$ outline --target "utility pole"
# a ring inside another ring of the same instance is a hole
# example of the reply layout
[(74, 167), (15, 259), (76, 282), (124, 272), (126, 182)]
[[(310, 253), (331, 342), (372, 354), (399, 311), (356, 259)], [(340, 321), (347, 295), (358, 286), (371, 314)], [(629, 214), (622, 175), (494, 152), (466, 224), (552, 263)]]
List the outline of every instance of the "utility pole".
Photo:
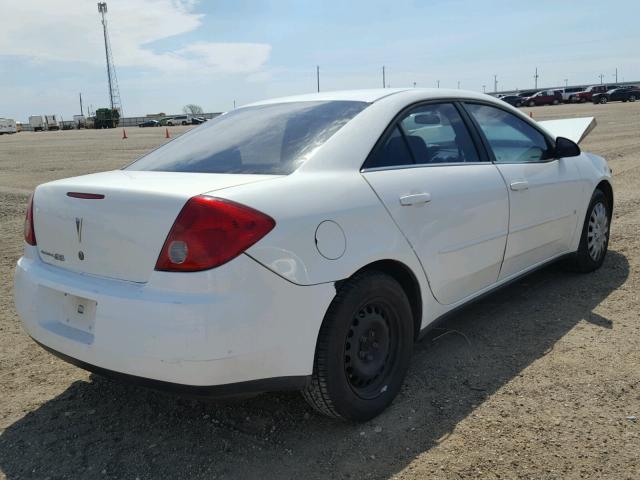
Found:
[(483, 84), (482, 86), (483, 92), (484, 93), (486, 93), (486, 85)]
[(437, 80), (437, 88), (440, 88), (440, 80)]
[(617, 85), (618, 82), (618, 69), (616, 66), (615, 73), (615, 81)]
[(539, 79), (538, 70), (536, 66), (534, 77), (535, 83), (535, 87), (534, 87), (537, 91), (538, 85), (538, 77)]
[(413, 84), (413, 88), (416, 88), (416, 83), (414, 80)]
[(457, 84), (457, 88), (460, 89), (460, 81), (458, 81)]
[(568, 87), (568, 79), (564, 79), (565, 87)]
[(317, 86), (317, 92), (320, 92), (320, 80), (319, 67), (317, 64), (316, 68), (316, 72)]
[(236, 109), (236, 100), (233, 100), (233, 109)]
[(83, 109), (82, 95), (83, 94), (79, 93), (79, 97), (80, 105), (81, 115), (84, 116)]
[(386, 88), (386, 76), (385, 67), (383, 64), (382, 69), (382, 78), (383, 88)]
[(603, 79), (605, 75), (601, 73), (601, 74), (598, 75), (598, 76), (600, 80), (600, 84), (603, 84)]
[(497, 74), (494, 74), (494, 93), (497, 93), (498, 89), (498, 85)]

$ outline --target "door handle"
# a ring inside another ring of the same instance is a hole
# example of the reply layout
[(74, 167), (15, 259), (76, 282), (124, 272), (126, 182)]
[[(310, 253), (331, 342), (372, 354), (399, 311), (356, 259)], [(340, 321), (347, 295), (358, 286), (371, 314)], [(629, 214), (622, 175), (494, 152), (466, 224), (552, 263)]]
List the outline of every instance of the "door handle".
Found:
[(419, 193), (417, 194), (413, 194), (402, 196), (400, 198), (400, 202), (402, 206), (409, 206), (427, 203), (431, 201), (431, 195), (428, 193)]
[(512, 182), (510, 185), (511, 190), (516, 191), (520, 191), (529, 189), (528, 188), (529, 183), (525, 180), (519, 180)]

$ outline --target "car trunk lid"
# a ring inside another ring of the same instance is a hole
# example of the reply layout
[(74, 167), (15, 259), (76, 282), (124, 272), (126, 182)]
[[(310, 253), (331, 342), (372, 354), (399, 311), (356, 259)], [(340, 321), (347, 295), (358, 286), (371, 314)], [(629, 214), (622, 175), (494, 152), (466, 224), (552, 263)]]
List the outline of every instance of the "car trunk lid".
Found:
[(36, 233), (38, 251), (43, 262), (75, 272), (135, 282), (146, 282), (152, 272), (165, 239), (183, 205), (193, 196), (235, 186), (278, 177), (272, 175), (206, 174), (118, 170), (57, 181), (38, 186), (34, 195), (34, 226)]

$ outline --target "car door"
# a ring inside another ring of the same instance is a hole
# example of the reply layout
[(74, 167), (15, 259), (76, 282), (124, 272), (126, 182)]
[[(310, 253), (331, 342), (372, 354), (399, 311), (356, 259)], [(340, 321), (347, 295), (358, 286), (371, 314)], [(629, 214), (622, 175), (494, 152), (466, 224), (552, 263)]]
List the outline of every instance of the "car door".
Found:
[(504, 279), (520, 272), (531, 266), (570, 251), (573, 235), (578, 224), (577, 214), (582, 188), (579, 170), (571, 159), (554, 158), (552, 141), (533, 125), (512, 113), (497, 107), (478, 103), (466, 103), (465, 107), (477, 124), (496, 165), (509, 188), (510, 211), (509, 234), (504, 259), (499, 278)]
[(477, 147), (480, 141), (478, 135), (470, 133), (456, 105), (452, 103), (429, 103), (408, 110), (391, 126), (375, 147), (364, 166), (362, 174), (381, 200), (417, 255), (427, 275), (432, 292), (439, 303), (452, 304), (496, 282), (503, 257), (508, 229), (508, 192), (499, 171)]

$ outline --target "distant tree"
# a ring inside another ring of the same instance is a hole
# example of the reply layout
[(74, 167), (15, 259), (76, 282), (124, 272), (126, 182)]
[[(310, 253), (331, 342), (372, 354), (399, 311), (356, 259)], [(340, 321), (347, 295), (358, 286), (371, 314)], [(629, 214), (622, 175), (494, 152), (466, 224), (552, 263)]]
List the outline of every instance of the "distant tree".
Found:
[(196, 115), (203, 114), (204, 112), (201, 106), (200, 106), (196, 104), (188, 104), (183, 107), (183, 112), (186, 114)]

